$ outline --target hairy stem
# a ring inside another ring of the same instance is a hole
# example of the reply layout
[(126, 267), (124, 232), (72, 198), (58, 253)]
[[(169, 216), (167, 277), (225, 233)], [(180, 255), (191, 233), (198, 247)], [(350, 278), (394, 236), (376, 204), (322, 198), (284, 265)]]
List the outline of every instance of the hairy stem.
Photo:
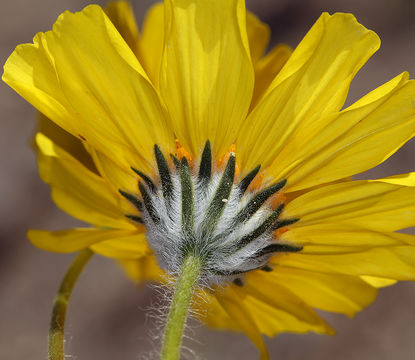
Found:
[(180, 356), (182, 338), (188, 312), (195, 289), (202, 267), (202, 263), (200, 259), (194, 256), (190, 255), (184, 260), (177, 282), (170, 308), (166, 325), (165, 327), (161, 353), (161, 360), (178, 360)]
[(67, 271), (62, 281), (59, 289), (54, 301), (50, 325), (48, 341), (48, 360), (64, 360), (65, 357), (64, 352), (64, 330), (67, 307), (74, 286), (81, 272), (94, 253), (90, 249), (85, 249), (78, 254)]

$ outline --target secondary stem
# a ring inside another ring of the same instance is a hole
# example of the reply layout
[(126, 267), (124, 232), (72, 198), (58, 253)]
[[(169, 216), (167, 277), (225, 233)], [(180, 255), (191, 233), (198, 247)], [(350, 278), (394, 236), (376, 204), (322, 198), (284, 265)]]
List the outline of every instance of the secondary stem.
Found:
[(165, 327), (161, 353), (161, 360), (178, 360), (180, 356), (181, 345), (184, 328), (189, 308), (200, 273), (201, 272), (202, 264), (201, 260), (194, 256), (190, 255), (184, 260), (177, 282), (170, 308), (166, 325)]
[(86, 249), (78, 254), (64, 276), (57, 294), (54, 300), (49, 332), (48, 343), (48, 360), (64, 360), (64, 330), (67, 307), (74, 286), (81, 272), (90, 259), (93, 254), (92, 250)]

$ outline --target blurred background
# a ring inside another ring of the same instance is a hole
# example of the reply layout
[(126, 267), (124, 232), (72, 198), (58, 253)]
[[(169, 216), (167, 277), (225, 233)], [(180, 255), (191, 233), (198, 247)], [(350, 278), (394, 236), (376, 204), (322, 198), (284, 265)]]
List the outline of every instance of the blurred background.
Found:
[[(49, 188), (38, 179), (35, 158), (29, 146), (35, 123), (35, 110), (4, 84), (0, 83), (0, 162), (0, 358), (9, 360), (46, 359), (46, 343), (51, 304), (59, 283), (73, 256), (47, 253), (31, 246), (25, 236), (27, 228), (59, 229), (71, 227), (78, 224), (55, 207), (49, 198)], [(147, 358), (156, 345), (149, 335), (148, 329), (153, 327), (151, 318), (145, 315), (157, 299), (157, 292), (149, 286), (136, 287), (128, 281), (116, 264), (110, 260), (96, 256), (92, 261), (76, 286), (68, 313), (66, 346), (69, 359), (85, 360), (98, 359), (102, 360)], [(353, 83), (347, 104), (351, 102), (404, 70), (408, 70), (413, 78), (415, 68), (415, 2), (410, 0), (247, 0), (247, 7), (272, 27), (272, 44), (283, 41), (294, 47), (322, 12), (352, 12), (362, 24), (378, 33), (382, 40), (382, 47), (359, 73)], [(375, 303), (352, 320), (342, 316), (323, 314), (338, 332), (334, 337), (311, 334), (306, 335), (284, 334), (267, 341), (273, 359), (295, 360), (302, 359), (370, 360), (413, 359), (415, 351), (415, 283), (400, 283), (392, 287), (383, 289)], [(0, 63), (3, 64), (16, 45), (31, 41), (36, 32), (49, 30), (59, 14), (65, 10), (77, 11), (89, 3), (83, 0), (2, 0), (0, 16)], [(186, 341), (202, 359), (257, 359), (257, 351), (243, 335), (215, 332), (195, 324), (188, 335), (198, 341)], [(415, 170), (415, 142), (411, 141), (387, 162), (362, 177), (382, 176)], [(138, 20), (142, 20), (146, 10), (153, 1), (147, 0), (132, 1)]]

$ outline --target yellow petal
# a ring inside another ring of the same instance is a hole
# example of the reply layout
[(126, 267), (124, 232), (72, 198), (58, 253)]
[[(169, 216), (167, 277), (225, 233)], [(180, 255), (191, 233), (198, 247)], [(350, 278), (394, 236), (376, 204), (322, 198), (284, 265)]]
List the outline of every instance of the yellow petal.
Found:
[(299, 222), (292, 227), (324, 223), (333, 223), (351, 225), (376, 231), (394, 231), (410, 227), (415, 225), (415, 187), (409, 187), (386, 183), (382, 179), (371, 181), (358, 181), (346, 182), (325, 186), (309, 192), (288, 203), (285, 209), (286, 216), (300, 218)]
[(67, 230), (57, 231), (29, 230), (27, 235), (32, 244), (44, 250), (62, 253), (67, 253), (76, 251), (87, 248), (94, 244), (104, 241), (107, 241), (113, 239), (121, 238), (121, 239), (132, 236), (137, 236), (137, 232), (126, 230), (103, 230), (92, 228), (79, 228)]
[(324, 12), (315, 24), (295, 50), (283, 68), (274, 79), (264, 96), (250, 114), (239, 134), (237, 143), (240, 149), (244, 149), (240, 159), (244, 168), (253, 168), (259, 164), (268, 167), (296, 131), (307, 131), (308, 127), (322, 117), (340, 110), (346, 98), (350, 83), (355, 74), (373, 53), (378, 49), (380, 42), (376, 35), (359, 24), (351, 14), (338, 13), (331, 16)]
[(415, 186), (415, 173), (409, 173), (405, 174), (401, 174), (388, 177), (377, 180), (377, 181), (381, 181), (386, 183), (407, 186)]
[(377, 165), (385, 160), (394, 153), (407, 141), (415, 135), (415, 81), (408, 81), (408, 73), (403, 73), (367, 95), (356, 103), (335, 116), (316, 123), (305, 131), (302, 136), (294, 136), (277, 157), (268, 172), (288, 179), (287, 191), (293, 191), (332, 181), (358, 173), (362, 172)]
[[(269, 279), (266, 273), (253, 272), (247, 275), (245, 283), (239, 292), (236, 287), (237, 297), (234, 302), (242, 302), (244, 307), (256, 324), (260, 332), (271, 337), (279, 333), (288, 331), (301, 333), (312, 331), (323, 333), (333, 334), (333, 331), (328, 324), (317, 315), (313, 309), (302, 300), (290, 291)], [(195, 311), (198, 317), (207, 325), (214, 328), (224, 330), (243, 331), (235, 322), (232, 317), (227, 314), (216, 298), (209, 293), (205, 292), (196, 296)], [(235, 293), (235, 287), (231, 284), (230, 296)], [(221, 290), (227, 292), (228, 288)]]
[[(114, 162), (112, 159), (90, 147), (89, 152), (100, 175), (105, 181), (112, 192), (118, 195), (120, 194), (119, 190), (129, 193), (138, 197), (142, 196), (138, 191), (138, 183), (141, 179), (131, 168), (127, 169)], [(137, 209), (127, 199), (122, 196), (118, 196), (118, 204), (119, 210), (124, 214), (137, 214)], [(150, 176), (154, 175), (151, 171), (146, 173)]]
[(335, 248), (337, 247), (339, 252), (346, 251), (350, 248), (364, 249), (369, 247), (384, 246), (393, 246), (411, 244), (415, 244), (415, 236), (407, 234), (391, 232), (380, 232), (373, 230), (369, 230), (350, 224), (328, 223), (323, 222), (314, 225), (298, 226), (293, 226), (286, 232), (280, 235), (281, 241), (296, 243), (320, 249), (324, 246)]
[(378, 288), (390, 286), (396, 283), (397, 281), (398, 280), (384, 278), (369, 276), (364, 275), (360, 278), (372, 286), (376, 288)]
[(319, 272), (319, 268), (314, 268), (311, 270), (305, 270), (293, 267), (287, 262), (288, 258), (279, 257), (275, 257), (271, 260), (275, 265), (275, 270), (269, 273), (270, 281), (274, 281), (276, 286), (281, 286), (286, 288), (312, 307), (323, 310), (332, 312), (341, 313), (351, 316), (373, 302), (376, 297), (377, 290), (359, 278), (340, 274), (326, 274)]
[[(333, 334), (333, 331), (327, 323), (322, 319), (318, 315), (312, 308), (296, 295), (284, 287), (279, 285), (266, 273), (260, 271), (257, 271), (247, 274), (244, 285), (241, 291), (250, 295), (247, 300), (253, 305), (256, 304), (261, 306), (265, 311), (259, 312), (265, 315), (260, 318), (256, 318), (258, 306), (251, 306), (250, 310), (261, 332), (268, 336), (272, 337), (279, 333), (287, 331), (294, 332), (303, 332), (314, 331), (320, 333), (326, 333)], [(266, 323), (268, 328), (263, 328)], [(272, 309), (272, 316), (270, 308)]]
[(39, 33), (34, 39), (34, 44), (19, 45), (7, 61), (4, 69), (3, 80), (45, 115), (74, 136), (78, 136), (122, 166), (129, 168), (129, 166), (142, 167), (144, 162), (153, 157), (153, 144), (158, 143), (166, 150), (173, 147), (174, 143), (167, 125), (165, 112), (155, 91), (136, 57), (99, 6), (90, 5), (80, 12), (73, 14), (67, 11), (59, 17), (52, 30), (46, 33)]
[[(255, 321), (261, 333), (271, 337), (283, 332), (305, 333), (307, 332), (314, 331), (313, 327), (308, 324), (298, 320), (297, 318), (289, 314), (269, 305), (268, 303), (264, 302), (257, 298), (252, 296), (246, 296), (243, 300), (245, 307)], [(319, 329), (318, 333), (322, 333), (322, 329)], [(332, 330), (330, 334), (335, 333)]]
[(250, 339), (260, 352), (260, 360), (269, 360), (269, 355), (266, 346), (259, 330), (248, 309), (241, 300), (241, 296), (238, 290), (233, 286), (229, 286), (225, 292), (217, 295), (217, 299), (223, 308), (233, 320)]
[(144, 228), (141, 229), (142, 232), (132, 232), (123, 236), (122, 234), (115, 236), (111, 239), (94, 244), (91, 246), (91, 250), (101, 255), (108, 257), (120, 259), (137, 259), (152, 254), (152, 251), (149, 247), (144, 232)]
[(135, 229), (135, 226), (129, 223), (120, 209), (118, 197), (103, 179), (95, 173), (90, 171), (75, 159), (56, 145), (42, 134), (38, 133), (36, 137), (37, 145), (39, 149), (38, 159), (39, 173), (42, 180), (49, 184), (52, 189), (52, 197), (54, 201), (60, 208), (74, 217), (83, 221), (99, 226), (113, 228)]
[(327, 273), (335, 273), (356, 276), (360, 276), (365, 275), (390, 279), (415, 281), (415, 251), (413, 246), (392, 246), (390, 247), (376, 247), (358, 252), (347, 252), (327, 254), (313, 254), (299, 252), (296, 256), (276, 258), (273, 262), (277, 263), (280, 262), (285, 266)]
[(276, 46), (263, 58), (254, 64), (255, 70), (255, 84), (253, 97), (251, 105), (251, 109), (255, 107), (270, 85), (273, 80), (283, 67), (289, 58), (293, 50), (288, 46), (284, 44), (281, 44)]
[(210, 327), (215, 329), (226, 330), (230, 330), (238, 332), (244, 331), (235, 323), (232, 318), (224, 309), (219, 302), (215, 295), (207, 291), (196, 293), (193, 300), (194, 302), (193, 309), (197, 317), (206, 325)]
[(120, 189), (131, 193), (137, 192), (137, 180), (138, 176), (130, 169), (127, 169), (121, 166), (110, 158), (103, 154), (93, 149), (91, 151), (91, 155), (101, 176), (112, 186), (113, 191), (117, 192), (119, 188)]
[[(99, 173), (106, 182), (113, 193), (119, 194), (119, 190), (121, 190), (139, 197), (142, 195), (138, 193), (138, 182), (142, 179), (130, 168), (124, 168), (105, 155), (94, 149), (89, 149), (90, 154)], [(119, 204), (120, 211), (124, 214), (135, 214), (137, 211), (128, 200), (123, 197), (119, 197)], [(147, 172), (148, 175), (154, 178), (154, 172)]]
[(165, 2), (166, 35), (160, 79), (160, 91), (171, 115), (175, 133), (182, 144), (194, 154), (199, 154), (207, 139), (212, 142), (214, 154), (223, 154), (235, 140), (237, 131), (248, 110), (252, 95), (254, 78), (246, 31), (245, 6), (242, 0), (169, 0)]
[(144, 256), (138, 259), (130, 260), (132, 259), (118, 259), (118, 263), (125, 272), (128, 277), (135, 282), (138, 283), (145, 281), (165, 282), (165, 274), (158, 265), (154, 256), (150, 255), (148, 256)]
[(107, 4), (104, 10), (106, 14), (114, 25), (125, 41), (134, 53), (139, 57), (138, 43), (139, 45), (139, 33), (137, 24), (133, 10), (131, 4), (127, 1), (115, 1)]
[(267, 47), (270, 37), (270, 31), (269, 26), (261, 21), (257, 16), (252, 13), (248, 11), (246, 14), (246, 27), (251, 57), (253, 64), (259, 61), (263, 55)]
[(162, 3), (158, 3), (150, 8), (144, 20), (142, 28), (142, 33), (140, 39), (140, 44), (141, 54), (139, 59), (149, 77), (157, 88), (158, 87), (160, 70), (164, 45), (164, 6)]
[(246, 15), (247, 27), (247, 32), (251, 56), (255, 73), (255, 81), (253, 98), (251, 102), (251, 109), (255, 106), (270, 84), (286, 62), (291, 54), (292, 50), (289, 46), (282, 44), (276, 46), (267, 54), (263, 57), (270, 38), (270, 30), (267, 24), (263, 23), (260, 19), (248, 11)]
[(83, 145), (82, 141), (78, 138), (70, 134), (50, 120), (45, 116), (39, 112), (37, 114), (38, 121), (37, 124), (37, 132), (44, 134), (48, 138), (55, 144), (63, 150), (69, 154), (85, 166), (85, 167), (94, 172), (98, 172), (97, 171), (96, 167), (90, 155)]

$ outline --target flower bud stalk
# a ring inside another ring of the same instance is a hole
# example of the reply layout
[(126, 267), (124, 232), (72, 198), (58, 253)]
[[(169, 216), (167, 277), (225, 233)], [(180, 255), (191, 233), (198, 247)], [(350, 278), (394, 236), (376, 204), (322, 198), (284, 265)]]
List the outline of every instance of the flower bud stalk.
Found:
[(197, 257), (193, 255), (188, 255), (184, 260), (177, 280), (164, 332), (161, 353), (161, 360), (178, 360), (180, 357), (181, 344), (188, 312), (200, 275), (202, 268), (202, 261)]
[(48, 339), (48, 360), (65, 360), (64, 347), (64, 328), (68, 303), (75, 284), (85, 266), (93, 255), (92, 251), (88, 249), (85, 249), (78, 254), (67, 271), (61, 283), (59, 290), (55, 297), (53, 306)]

